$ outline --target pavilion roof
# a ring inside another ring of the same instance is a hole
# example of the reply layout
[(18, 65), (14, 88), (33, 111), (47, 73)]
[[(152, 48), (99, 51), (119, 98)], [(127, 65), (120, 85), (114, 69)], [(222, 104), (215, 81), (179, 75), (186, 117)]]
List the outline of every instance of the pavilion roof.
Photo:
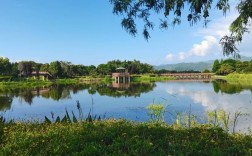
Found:
[(125, 70), (127, 68), (121, 67), (117, 68), (115, 69), (117, 70)]

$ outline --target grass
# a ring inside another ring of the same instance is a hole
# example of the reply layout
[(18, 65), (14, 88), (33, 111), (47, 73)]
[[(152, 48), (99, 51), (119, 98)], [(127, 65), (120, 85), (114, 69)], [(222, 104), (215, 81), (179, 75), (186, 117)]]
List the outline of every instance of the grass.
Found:
[(228, 83), (232, 84), (236, 84), (248, 86), (252, 86), (252, 74), (245, 74), (233, 73), (231, 74), (230, 74), (226, 76), (218, 76), (215, 78), (219, 79), (223, 79), (227, 81)]
[(0, 148), (0, 155), (65, 155), (66, 153), (69, 155), (252, 155), (252, 135), (234, 134), (230, 134), (224, 131), (220, 128), (213, 127), (209, 125), (201, 125), (190, 129), (182, 128), (176, 128), (166, 125), (161, 126), (158, 124), (132, 122), (124, 120), (118, 120), (112, 119), (108, 120), (76, 123), (22, 123), (18, 122), (5, 125), (3, 129), (3, 136), (1, 137)]
[(82, 79), (80, 78), (67, 78), (65, 79), (57, 79), (54, 81), (47, 81), (39, 80), (27, 79), (16, 81), (0, 82), (0, 88), (26, 88), (43, 87), (48, 87), (54, 84), (62, 85), (66, 85), (79, 84), (86, 83), (86, 81), (82, 81)]
[(78, 84), (79, 83), (79, 79), (75, 78), (69, 79), (71, 78), (68, 78), (64, 79), (56, 79), (56, 84), (61, 84), (65, 85), (72, 84)]
[(11, 81), (12, 77), (13, 76), (5, 76), (1, 75), (0, 78), (0, 82), (6, 81), (4, 82), (8, 81)]
[(28, 80), (26, 81), (18, 81), (4, 82), (0, 82), (0, 88), (24, 88), (39, 87), (49, 86), (53, 84), (53, 82), (49, 81), (42, 81), (32, 80)]
[[(0, 155), (66, 155), (99, 155), (142, 155), (146, 156), (151, 155), (252, 155), (252, 133), (246, 134), (228, 133), (228, 131), (219, 127), (221, 122), (226, 123), (229, 115), (221, 111), (208, 113), (209, 120), (207, 124), (194, 124), (190, 126), (176, 122), (169, 125), (159, 120), (154, 120), (150, 122), (136, 122), (120, 119), (107, 119), (103, 120), (99, 117), (93, 117), (89, 114), (87, 118), (83, 121), (82, 114), (82, 110), (77, 100), (77, 106), (80, 116), (80, 120), (77, 120), (73, 112), (71, 116), (66, 110), (66, 115), (61, 119), (58, 117), (52, 120), (46, 117), (44, 122), (13, 122), (15, 121), (6, 122), (3, 117), (0, 117)], [(162, 115), (165, 109), (164, 104), (150, 104), (147, 108), (151, 114), (156, 115), (156, 119), (163, 119)], [(224, 116), (225, 120), (221, 120)]]
[[(46, 81), (23, 78), (20, 78), (12, 80), (10, 76), (1, 76), (0, 79), (0, 88), (7, 88), (5, 87), (12, 88), (24, 88), (39, 87), (43, 87), (47, 86), (47, 87), (53, 84), (61, 84), (65, 85), (72, 84), (91, 83), (103, 82), (104, 83), (111, 83), (113, 80), (110, 75), (106, 75), (108, 76), (101, 77), (97, 77), (87, 76), (71, 78), (59, 79), (54, 80), (56, 81)], [(161, 77), (154, 74), (148, 74), (144, 75), (132, 75), (131, 79), (133, 83), (134, 82), (148, 82), (163, 81), (174, 80), (174, 78), (168, 77)]]
[(242, 81), (251, 81), (252, 83), (252, 74), (243, 74), (233, 73), (228, 75), (224, 78), (228, 80), (233, 80), (233, 81), (237, 80)]
[(164, 81), (175, 80), (175, 78), (162, 76), (159, 76), (155, 74), (147, 74), (145, 75), (133, 75), (131, 76), (131, 80), (134, 82), (151, 82), (160, 81)]

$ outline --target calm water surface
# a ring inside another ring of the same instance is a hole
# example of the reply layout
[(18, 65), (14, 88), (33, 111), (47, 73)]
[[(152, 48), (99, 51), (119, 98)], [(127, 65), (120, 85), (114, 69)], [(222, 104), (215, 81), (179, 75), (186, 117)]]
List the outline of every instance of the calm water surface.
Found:
[[(237, 111), (240, 111), (244, 113), (252, 113), (252, 86), (232, 85), (222, 81), (207, 82), (183, 81), (171, 81), (167, 82), (145, 83), (134, 84), (130, 84), (122, 86), (117, 86), (101, 84), (89, 84), (74, 86), (52, 86), (48, 88), (22, 89), (12, 89), (8, 88), (4, 89), (0, 89), (0, 114), (4, 115), (7, 119), (24, 120), (43, 120), (45, 116), (51, 117), (51, 112), (53, 112), (55, 116), (62, 116), (65, 114), (65, 110), (72, 111), (78, 115), (76, 104), (77, 99), (80, 102), (83, 112), (86, 116), (89, 112), (93, 115), (99, 115), (104, 116), (107, 118), (124, 118), (136, 121), (148, 121), (148, 110), (145, 108), (151, 103), (163, 103), (167, 105), (167, 112), (165, 115), (166, 122), (170, 123), (174, 121), (177, 112), (188, 114), (189, 110), (190, 111), (197, 116), (199, 120), (206, 120), (205, 117), (206, 111), (222, 109), (233, 114)], [(252, 115), (239, 118), (238, 127), (236, 128), (242, 131), (247, 130), (250, 125), (252, 125)]]

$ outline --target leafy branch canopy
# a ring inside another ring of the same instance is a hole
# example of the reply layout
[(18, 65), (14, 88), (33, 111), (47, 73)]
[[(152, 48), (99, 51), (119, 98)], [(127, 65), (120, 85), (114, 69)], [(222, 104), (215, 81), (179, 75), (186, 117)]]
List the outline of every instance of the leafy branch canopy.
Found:
[[(130, 35), (135, 36), (138, 32), (135, 19), (141, 19), (143, 22), (143, 27), (142, 34), (147, 41), (150, 37), (149, 30), (154, 29), (154, 23), (150, 19), (151, 14), (163, 14), (163, 19), (160, 19), (159, 28), (162, 29), (167, 29), (171, 25), (173, 26), (181, 24), (182, 10), (183, 12), (186, 5), (189, 9), (186, 15), (191, 26), (202, 20), (205, 27), (209, 21), (208, 18), (210, 16), (210, 12), (211, 6), (223, 12), (223, 15), (226, 15), (226, 13), (230, 8), (230, 4), (229, 0), (219, 0), (215, 1), (211, 0), (110, 0), (110, 2), (113, 6), (113, 13), (117, 15), (122, 15), (123, 17), (121, 24), (122, 26)], [(237, 18), (234, 20), (230, 26), (231, 35), (226, 35), (219, 41), (222, 46), (224, 55), (228, 55), (239, 56), (237, 47), (237, 44), (241, 42), (244, 34), (245, 33), (249, 32), (249, 26), (252, 16), (252, 0), (238, 0), (236, 8), (239, 14)], [(172, 20), (168, 22), (168, 17), (173, 16)]]

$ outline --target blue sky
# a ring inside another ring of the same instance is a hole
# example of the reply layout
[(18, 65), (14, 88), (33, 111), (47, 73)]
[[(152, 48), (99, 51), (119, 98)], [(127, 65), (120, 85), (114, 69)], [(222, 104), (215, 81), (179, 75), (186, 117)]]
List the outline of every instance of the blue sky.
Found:
[[(222, 13), (213, 10), (208, 27), (204, 29), (201, 22), (191, 28), (187, 21), (183, 20), (181, 25), (174, 28), (172, 26), (167, 30), (160, 30), (155, 22), (155, 29), (151, 32), (151, 40), (145, 41), (141, 33), (141, 22), (139, 25), (139, 34), (135, 37), (130, 36), (120, 25), (122, 16), (113, 15), (112, 10), (112, 6), (108, 0), (94, 0), (90, 1), (76, 0), (72, 1), (68, 0), (0, 0), (0, 56), (9, 58), (11, 62), (23, 60), (32, 60), (43, 63), (59, 60), (72, 62), (73, 64), (96, 65), (115, 59), (124, 60), (131, 60), (135, 59), (149, 64), (156, 65), (183, 62), (191, 62), (209, 60), (222, 57), (222, 53), (218, 43), (222, 35), (228, 32), (228, 25), (238, 14), (232, 10), (228, 13), (226, 17), (222, 16)], [(252, 39), (252, 34), (247, 34), (239, 47), (242, 55), (251, 56), (252, 52), (252, 48), (250, 42)], [(160, 18), (155, 15), (153, 17), (154, 21)]]

